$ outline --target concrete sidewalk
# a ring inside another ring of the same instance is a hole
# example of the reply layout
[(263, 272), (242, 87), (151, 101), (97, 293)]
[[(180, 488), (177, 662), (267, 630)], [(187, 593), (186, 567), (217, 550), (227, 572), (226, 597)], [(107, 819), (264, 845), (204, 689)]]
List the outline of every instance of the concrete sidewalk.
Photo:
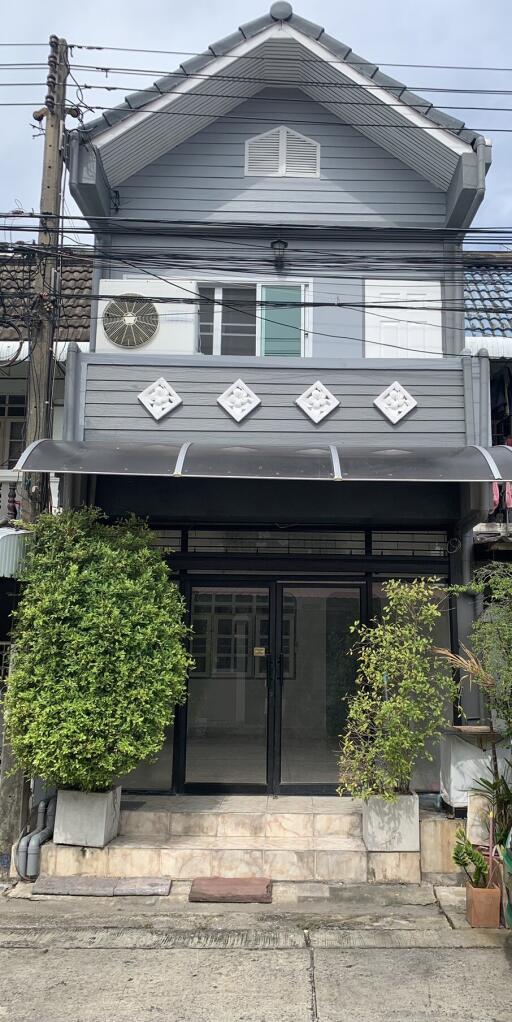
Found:
[(234, 1022), (434, 1022), (445, 1018), (455, 1022), (509, 1022), (512, 993), (512, 938), (506, 931), (473, 931), (463, 926), (462, 897), (453, 887), (449, 894), (451, 919), (440, 908), (444, 893), (431, 887), (369, 886), (315, 888), (305, 885), (277, 885), (275, 904), (247, 906), (189, 905), (184, 889), (167, 898), (0, 898), (0, 1017), (15, 1022)]

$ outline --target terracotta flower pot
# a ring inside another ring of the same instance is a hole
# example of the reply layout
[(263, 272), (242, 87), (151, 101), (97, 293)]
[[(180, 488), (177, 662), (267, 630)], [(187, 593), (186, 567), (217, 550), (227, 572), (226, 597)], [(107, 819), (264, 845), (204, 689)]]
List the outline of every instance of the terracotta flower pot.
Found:
[(500, 921), (501, 892), (499, 887), (477, 888), (467, 881), (466, 886), (466, 918), (471, 927), (478, 928), (499, 928)]

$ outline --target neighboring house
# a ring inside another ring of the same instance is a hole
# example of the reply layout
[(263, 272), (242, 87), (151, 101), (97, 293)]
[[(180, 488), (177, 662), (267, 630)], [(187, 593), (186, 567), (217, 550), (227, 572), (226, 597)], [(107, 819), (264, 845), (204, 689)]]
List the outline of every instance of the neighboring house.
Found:
[[(488, 352), (490, 359), (490, 388), (492, 444), (512, 446), (512, 254), (501, 251), (478, 252), (468, 251), (465, 255), (464, 279), (466, 314), (466, 349), (476, 355), (482, 348)], [(492, 548), (492, 556), (508, 558), (512, 552), (512, 486), (495, 484), (493, 490), (492, 509), (488, 520), (475, 527), (474, 535), (479, 547), (478, 556), (485, 556)]]
[[(30, 245), (0, 246), (0, 518), (19, 516), (21, 492), (21, 476), (14, 468), (25, 446), (25, 422), (27, 381), (29, 369), (29, 336), (35, 257)], [(92, 249), (90, 257), (85, 250), (68, 248), (63, 250), (61, 274), (61, 299), (58, 305), (56, 333), (53, 391), (54, 414), (53, 433), (54, 438), (61, 438), (66, 354), (69, 342), (76, 341), (83, 350), (87, 350), (89, 345), (92, 266)], [(57, 501), (57, 489), (52, 487), (52, 497)]]
[[(196, 668), (190, 679), (188, 698), (156, 763), (139, 766), (124, 787), (143, 791), (332, 793), (336, 790), (338, 739), (354, 677), (350, 625), (379, 613), (385, 578), (431, 575), (460, 583), (471, 575), (474, 525), (487, 517), (491, 480), (508, 476), (512, 452), (490, 455), (489, 359), (461, 353), (464, 337), (462, 240), (484, 195), (490, 143), (301, 17), (279, 2), (265, 14), (181, 65), (176, 72), (70, 135), (69, 171), (72, 194), (97, 235), (90, 352), (68, 351), (64, 442), (44, 441), (23, 457), (23, 468), (63, 474), (70, 503), (95, 502), (113, 518), (133, 512), (146, 517), (165, 547), (189, 604)], [(450, 616), (447, 601), (438, 642), (456, 647), (472, 623), (473, 602), (462, 598)], [(416, 778), (418, 788), (438, 788), (436, 764)], [(470, 719), (477, 711), (466, 693), (464, 706)]]
[[(10, 644), (11, 615), (19, 587), (16, 580), (18, 559), (9, 530), (1, 527), (20, 515), (22, 476), (14, 467), (25, 447), (25, 426), (27, 379), (29, 370), (29, 336), (33, 278), (35, 261), (30, 245), (2, 245), (0, 249), (0, 696), (3, 681), (8, 671)], [(54, 438), (62, 436), (62, 418), (64, 391), (65, 360), (69, 341), (75, 341), (84, 349), (88, 348), (90, 329), (90, 305), (92, 261), (83, 251), (68, 248), (63, 253), (61, 274), (62, 300), (59, 304), (59, 317), (56, 332), (53, 397), (54, 401)], [(51, 491), (53, 506), (58, 504), (58, 480), (54, 475), (51, 479)]]

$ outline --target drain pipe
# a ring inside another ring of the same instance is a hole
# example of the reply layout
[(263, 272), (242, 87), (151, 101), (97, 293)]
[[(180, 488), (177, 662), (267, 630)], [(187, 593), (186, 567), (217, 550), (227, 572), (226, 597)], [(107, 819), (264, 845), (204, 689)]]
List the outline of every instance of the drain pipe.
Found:
[(28, 847), (33, 836), (42, 831), (45, 825), (45, 820), (47, 804), (45, 800), (39, 801), (37, 812), (37, 822), (34, 829), (21, 837), (18, 842), (14, 855), (15, 866), (19, 876), (23, 879), (27, 879), (27, 857)]
[(49, 801), (46, 814), (46, 824), (43, 830), (32, 835), (28, 846), (27, 857), (26, 871), (28, 879), (35, 879), (39, 875), (40, 865), (41, 846), (49, 840), (53, 834), (56, 810), (56, 796), (53, 796)]

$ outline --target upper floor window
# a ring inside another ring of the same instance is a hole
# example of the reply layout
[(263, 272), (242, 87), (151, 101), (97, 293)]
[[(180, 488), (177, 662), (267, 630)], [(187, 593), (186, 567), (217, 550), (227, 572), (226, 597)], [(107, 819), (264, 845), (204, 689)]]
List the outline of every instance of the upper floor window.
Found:
[(443, 353), (442, 342), (442, 316), (441, 285), (439, 281), (418, 281), (367, 279), (365, 283), (365, 357), (404, 358), (441, 357)]
[(198, 350), (201, 354), (210, 355), (253, 356), (258, 355), (299, 357), (305, 354), (306, 335), (304, 300), (307, 284), (276, 285), (250, 284), (213, 286), (209, 284), (199, 284), (198, 339)]
[(0, 395), (0, 466), (12, 469), (17, 462), (25, 446), (25, 415), (26, 407), (24, 394), (18, 394)]
[(285, 126), (281, 126), (247, 140), (245, 146), (245, 176), (303, 177), (318, 177), (320, 170), (320, 145), (315, 141)]

